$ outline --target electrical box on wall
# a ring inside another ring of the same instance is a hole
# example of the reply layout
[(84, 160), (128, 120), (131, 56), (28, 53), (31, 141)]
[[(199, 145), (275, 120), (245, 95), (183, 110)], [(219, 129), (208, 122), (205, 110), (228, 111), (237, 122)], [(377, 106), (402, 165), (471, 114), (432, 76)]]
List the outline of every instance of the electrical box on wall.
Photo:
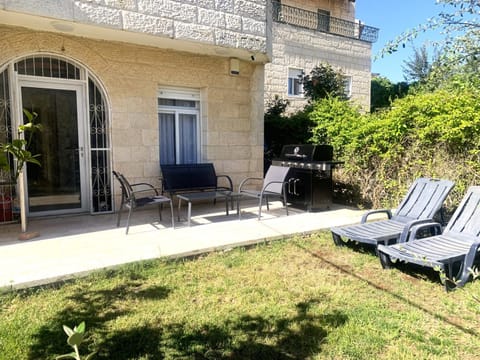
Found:
[(240, 71), (240, 63), (239, 59), (233, 58), (231, 58), (230, 61), (230, 75), (239, 75)]

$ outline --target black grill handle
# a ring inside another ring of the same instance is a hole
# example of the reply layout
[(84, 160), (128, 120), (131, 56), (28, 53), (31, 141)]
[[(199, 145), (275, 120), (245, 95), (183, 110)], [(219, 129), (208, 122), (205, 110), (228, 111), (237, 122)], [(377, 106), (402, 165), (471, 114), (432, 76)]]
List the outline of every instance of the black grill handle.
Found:
[(294, 195), (298, 196), (300, 194), (298, 193), (297, 192), (297, 188), (296, 186), (298, 181), (299, 183), (300, 179), (295, 179), (294, 184)]
[(292, 190), (292, 182), (293, 182), (297, 179), (293, 178), (289, 178), (288, 181), (288, 193), (290, 194), (294, 194), (295, 190), (295, 187), (293, 193)]

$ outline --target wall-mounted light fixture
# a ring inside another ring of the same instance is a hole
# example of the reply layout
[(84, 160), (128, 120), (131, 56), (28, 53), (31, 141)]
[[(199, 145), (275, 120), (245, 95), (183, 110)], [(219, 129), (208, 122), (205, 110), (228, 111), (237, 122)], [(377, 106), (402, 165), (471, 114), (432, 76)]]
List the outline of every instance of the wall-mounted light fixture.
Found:
[(240, 73), (240, 63), (239, 59), (235, 58), (231, 58), (230, 61), (230, 75), (239, 75)]

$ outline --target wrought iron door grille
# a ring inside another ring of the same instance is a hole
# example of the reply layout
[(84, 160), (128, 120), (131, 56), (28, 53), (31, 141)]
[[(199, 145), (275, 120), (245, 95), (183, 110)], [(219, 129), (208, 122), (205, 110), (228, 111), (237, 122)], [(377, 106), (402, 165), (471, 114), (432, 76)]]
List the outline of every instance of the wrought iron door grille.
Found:
[(91, 78), (88, 82), (89, 88), (89, 109), (90, 131), (92, 191), (92, 205), (94, 213), (103, 212), (109, 212), (113, 210), (112, 201), (112, 195), (110, 163), (110, 154), (109, 131), (107, 116), (106, 107), (102, 93)]

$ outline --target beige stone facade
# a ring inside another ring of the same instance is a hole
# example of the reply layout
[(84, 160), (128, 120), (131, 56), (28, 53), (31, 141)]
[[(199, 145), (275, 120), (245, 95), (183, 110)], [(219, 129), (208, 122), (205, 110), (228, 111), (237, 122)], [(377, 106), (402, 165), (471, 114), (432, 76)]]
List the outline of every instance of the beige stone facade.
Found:
[[(244, 177), (262, 175), (264, 134), (263, 125), (264, 100), (275, 94), (286, 95), (288, 67), (300, 68), (307, 72), (320, 61), (327, 61), (340, 68), (353, 79), (353, 99), (364, 105), (369, 103), (370, 43), (274, 22), (272, 16), (273, 3), (268, 0), (12, 0), (0, 0), (0, 82), (9, 83), (10, 89), (0, 94), (8, 103), (12, 118), (0, 112), (0, 138), (5, 138), (21, 117), (22, 85), (31, 80), (44, 88), (75, 85), (82, 101), (79, 105), (86, 124), (91, 120), (90, 81), (95, 83), (102, 95), (108, 142), (108, 149), (96, 149), (97, 153), (109, 153), (101, 170), (94, 163), (93, 155), (80, 159), (85, 169), (87, 186), (81, 188), (83, 202), (88, 203), (81, 211), (102, 212), (103, 200), (93, 207), (93, 196), (110, 196), (111, 190), (118, 201), (120, 194), (118, 184), (111, 178), (111, 170), (118, 170), (134, 182), (145, 181), (159, 185), (160, 160), (159, 89), (189, 89), (198, 95), (199, 132), (198, 161), (215, 163), (216, 172), (231, 175), (235, 188)], [(44, 56), (78, 66), (82, 75), (74, 80), (17, 72), (17, 62), (28, 58), (33, 63)], [(354, 2), (347, 0), (292, 1), (281, 2), (309, 9), (329, 9), (332, 15), (354, 20)], [(88, 124), (79, 151), (88, 154), (92, 150), (88, 142)], [(96, 189), (95, 184), (97, 174), (101, 174), (102, 188)]]
[[(140, 0), (118, 1), (31, 1), (0, 1), (0, 73), (14, 74), (13, 64), (26, 57), (37, 56), (57, 57), (78, 65), (99, 82), (107, 106), (108, 136), (111, 141), (111, 157), (108, 172), (114, 169), (122, 173), (133, 182), (144, 181), (160, 185), (158, 93), (161, 87), (188, 89), (200, 93), (199, 162), (214, 162), (217, 173), (230, 175), (236, 188), (242, 179), (248, 176), (263, 176), (263, 115), (264, 63), (267, 58), (266, 3), (258, 0), (189, 2), (185, 1), (152, 1)], [(118, 184), (110, 178), (117, 204), (121, 193)], [(236, 59), (237, 72), (232, 73), (231, 58)], [(87, 171), (93, 174), (92, 165), (86, 164)]]
[(21, 25), (55, 32), (74, 33), (78, 36), (108, 40), (116, 40), (176, 49), (197, 53), (219, 55), (228, 53), (232, 56), (248, 59), (252, 53), (264, 58), (267, 51), (267, 3), (263, 0), (228, 0), (222, 1), (206, 0), (45, 0), (1, 0), (0, 5), (0, 23), (11, 25)]
[[(364, 111), (368, 111), (370, 106), (371, 56), (371, 43), (354, 38), (358, 35), (358, 26), (351, 37), (344, 36), (274, 21), (272, 28), (272, 58), (270, 63), (266, 64), (265, 69), (266, 78), (265, 85), (265, 100), (266, 104), (276, 96), (290, 101), (289, 112), (293, 112), (302, 108), (306, 103), (305, 98), (301, 95), (292, 96), (288, 94), (288, 83), (289, 69), (301, 70), (305, 74), (309, 74), (314, 67), (326, 62), (349, 78), (351, 93), (350, 98), (352, 102), (361, 106)], [(320, 0), (316, 1), (294, 0), (281, 1), (282, 4), (315, 12), (319, 9), (330, 11), (332, 17), (354, 22), (355, 16), (354, 2), (346, 0)]]
[(158, 184), (160, 174), (159, 161), (159, 136), (157, 108), (157, 94), (160, 86), (186, 87), (201, 90), (201, 160), (207, 162), (214, 162), (218, 172), (231, 174), (237, 185), (241, 178), (254, 174), (260, 174), (263, 170), (263, 104), (258, 101), (263, 91), (263, 66), (241, 61), (239, 76), (231, 76), (229, 72), (229, 59), (202, 55), (196, 56), (191, 54), (128, 44), (101, 41), (49, 33), (36, 32), (22, 28), (0, 27), (0, 37), (10, 41), (1, 43), (0, 60), (1, 64), (35, 53), (57, 54), (85, 65), (103, 84), (110, 104), (112, 152), (113, 167), (135, 181), (147, 181)]

